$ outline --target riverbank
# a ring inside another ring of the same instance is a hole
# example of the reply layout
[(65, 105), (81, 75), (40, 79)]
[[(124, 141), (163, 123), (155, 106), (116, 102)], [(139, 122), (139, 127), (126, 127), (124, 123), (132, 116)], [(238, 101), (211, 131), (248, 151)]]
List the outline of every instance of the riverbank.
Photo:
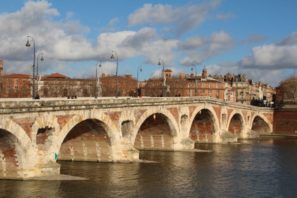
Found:
[(273, 134), (262, 134), (261, 133), (260, 138), (284, 138), (293, 139), (297, 139), (297, 134), (285, 134), (281, 133), (283, 134), (275, 133), (271, 133)]

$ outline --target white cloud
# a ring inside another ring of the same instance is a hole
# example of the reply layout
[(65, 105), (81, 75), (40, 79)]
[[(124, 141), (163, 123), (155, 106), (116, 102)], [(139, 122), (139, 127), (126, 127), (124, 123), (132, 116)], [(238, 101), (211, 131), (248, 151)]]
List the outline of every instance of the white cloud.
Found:
[(194, 50), (198, 48), (202, 47), (207, 43), (207, 39), (202, 37), (193, 37), (183, 42), (180, 42), (179, 47), (184, 50)]
[[(178, 40), (164, 40), (160, 38), (156, 35), (155, 30), (151, 28), (143, 28), (136, 32), (134, 31), (126, 31), (110, 33), (104, 33), (99, 36), (97, 40), (99, 54), (104, 55), (100, 58), (105, 60), (105, 57), (109, 57), (112, 50), (116, 51), (118, 55), (119, 59), (123, 59), (135, 56), (143, 56), (147, 63), (157, 63), (160, 58), (166, 59), (165, 62), (172, 63), (174, 56), (174, 50), (177, 46)], [(106, 53), (109, 53), (109, 56), (106, 56)]]
[(191, 38), (186, 41), (179, 44), (179, 47), (183, 50), (186, 55), (184, 59), (181, 62), (182, 65), (189, 66), (197, 65), (210, 58), (224, 52), (229, 49), (233, 47), (234, 43), (234, 42), (231, 36), (225, 32), (223, 31), (219, 31), (221, 32), (216, 32), (212, 34), (209, 38), (199, 37), (195, 37)]
[[(224, 74), (228, 72), (235, 73), (235, 74), (242, 73), (248, 74), (246, 75), (255, 81), (260, 81), (265, 82), (274, 86), (277, 86), (280, 81), (288, 77), (293, 74), (294, 68), (297, 72), (297, 58), (296, 54), (297, 50), (297, 33), (292, 33), (291, 35), (279, 42), (255, 47), (252, 50), (252, 55), (244, 57), (243, 59), (237, 62), (231, 63), (208, 65), (207, 67), (210, 73), (217, 74)], [(256, 35), (256, 41), (258, 38)], [(253, 42), (253, 38), (251, 42)]]
[[(166, 61), (172, 62), (174, 58), (174, 49), (177, 44), (177, 40), (165, 40), (159, 37), (153, 28), (143, 28), (137, 31), (130, 31), (108, 32), (101, 33), (97, 38), (97, 43), (92, 43), (87, 39), (86, 34), (90, 28), (83, 26), (78, 20), (72, 20), (74, 14), (67, 15), (65, 19), (56, 19), (59, 14), (58, 10), (54, 8), (46, 1), (28, 1), (21, 9), (15, 12), (0, 14), (0, 24), (6, 24), (0, 27), (0, 35), (1, 45), (0, 49), (1, 59), (5, 59), (5, 64), (10, 67), (6, 71), (25, 71), (30, 72), (31, 68), (23, 66), (20, 70), (21, 62), (25, 65), (32, 65), (33, 49), (25, 47), (26, 35), (32, 36), (36, 43), (37, 52), (43, 52), (47, 62), (41, 65), (41, 71), (46, 65), (48, 70), (51, 68), (55, 69), (57, 64), (58, 61), (65, 63), (65, 61), (86, 61), (95, 60), (108, 61), (113, 49), (117, 52), (119, 59), (124, 59), (139, 56), (143, 56), (147, 62), (157, 62), (160, 57), (166, 57)], [(57, 63), (55, 64), (48, 64), (53, 62)], [(116, 23), (115, 19), (112, 23)]]
[(200, 25), (205, 19), (208, 13), (215, 8), (216, 8), (219, 3), (219, 0), (213, 0), (206, 3), (198, 5), (188, 5), (180, 7), (174, 7), (170, 5), (158, 4), (146, 4), (141, 8), (137, 10), (129, 16), (128, 21), (129, 25), (150, 24), (167, 24), (171, 25), (171, 30), (180, 35)]
[(297, 58), (296, 54), (297, 50), (297, 32), (293, 33), (289, 36), (278, 43), (266, 45), (255, 47), (252, 50), (252, 55), (244, 58), (240, 61), (241, 66), (254, 68), (256, 67), (260, 69), (275, 69), (296, 68), (297, 66)]

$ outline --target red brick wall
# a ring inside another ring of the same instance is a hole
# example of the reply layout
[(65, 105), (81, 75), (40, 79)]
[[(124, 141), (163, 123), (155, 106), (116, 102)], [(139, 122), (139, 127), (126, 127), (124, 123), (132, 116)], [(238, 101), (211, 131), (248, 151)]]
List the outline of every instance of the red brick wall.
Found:
[(287, 110), (275, 111), (274, 114), (274, 120), (273, 131), (274, 133), (293, 134), (297, 132), (297, 109), (293, 110)]

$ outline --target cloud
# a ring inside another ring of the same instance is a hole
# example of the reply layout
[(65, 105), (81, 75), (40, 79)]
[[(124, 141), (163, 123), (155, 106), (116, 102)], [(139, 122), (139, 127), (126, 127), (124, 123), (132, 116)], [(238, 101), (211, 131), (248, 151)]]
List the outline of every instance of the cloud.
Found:
[(101, 32), (110, 32), (115, 31), (116, 27), (116, 26), (119, 22), (119, 18), (114, 18), (110, 20), (107, 25), (103, 28), (102, 28)]
[(122, 46), (123, 45), (125, 47), (131, 47), (136, 49), (142, 47), (145, 42), (152, 41), (155, 37), (156, 39), (156, 33), (154, 29), (150, 28), (144, 28), (132, 35), (127, 36), (123, 42)]
[(174, 7), (170, 5), (158, 4), (146, 4), (141, 8), (137, 10), (129, 16), (128, 21), (128, 25), (151, 24), (167, 24), (171, 26), (170, 29), (178, 35), (182, 34), (193, 29), (201, 24), (205, 19), (208, 13), (212, 10), (218, 6), (219, 2), (218, 0), (213, 0), (206, 3), (197, 5), (188, 5), (180, 7)]
[(6, 25), (0, 27), (0, 34), (1, 44), (0, 53), (4, 59), (12, 61), (19, 60), (27, 61), (32, 59), (32, 50), (25, 47), (26, 35), (30, 35), (34, 38), (37, 50), (38, 51), (43, 51), (50, 58), (65, 60), (79, 59), (85, 57), (87, 54), (92, 53), (91, 45), (84, 36), (84, 33), (88, 31), (88, 28), (83, 26), (77, 21), (55, 21), (54, 18), (60, 14), (56, 9), (51, 7), (51, 4), (46, 1), (28, 1), (20, 10), (12, 13), (0, 14), (0, 23)]
[[(134, 31), (127, 31), (99, 34), (97, 41), (98, 54), (104, 55), (99, 58), (105, 59), (105, 57), (109, 57), (112, 50), (116, 51), (118, 55), (119, 59), (125, 59), (130, 57), (139, 56), (143, 56), (148, 64), (149, 63), (156, 64), (161, 57), (168, 63), (172, 63), (174, 58), (174, 51), (177, 46), (178, 40), (164, 40), (158, 37), (154, 29), (150, 28), (143, 28), (136, 32)], [(105, 55), (109, 52), (109, 56)]]
[[(75, 61), (89, 61), (93, 60), (110, 61), (111, 50), (115, 50), (120, 60), (139, 56), (143, 56), (146, 62), (157, 62), (160, 57), (166, 57), (166, 61), (172, 62), (174, 58), (174, 49), (177, 45), (177, 40), (165, 40), (159, 37), (153, 28), (143, 28), (137, 31), (103, 32), (97, 36), (97, 42), (92, 43), (87, 39), (86, 34), (90, 29), (83, 25), (78, 21), (73, 19), (75, 15), (72, 13), (66, 16), (66, 18), (61, 18), (57, 9), (53, 8), (51, 4), (46, 1), (28, 1), (20, 10), (9, 13), (0, 14), (0, 23), (6, 25), (0, 27), (0, 35), (1, 45), (0, 49), (1, 59), (5, 59), (5, 64), (10, 67), (6, 71), (25, 71), (30, 72), (31, 67), (23, 67), (20, 69), (22, 63), (25, 65), (32, 65), (33, 49), (25, 47), (26, 35), (32, 36), (35, 40), (37, 53), (42, 51), (46, 60), (40, 67), (47, 67), (48, 71), (52, 68), (54, 71), (60, 60), (65, 66), (65, 63)], [(116, 23), (118, 19), (114, 19), (110, 24)]]
[(200, 37), (192, 37), (185, 41), (180, 43), (179, 46), (181, 49), (186, 50), (194, 50), (198, 48), (202, 47), (208, 42), (206, 38)]
[(181, 64), (187, 66), (192, 66), (200, 64), (204, 61), (212, 57), (222, 53), (231, 48), (234, 46), (234, 42), (231, 36), (227, 33), (223, 31), (219, 31), (221, 32), (217, 32), (213, 33), (210, 37), (194, 37), (189, 39), (184, 42), (179, 43), (179, 48), (184, 51), (185, 55), (186, 54), (185, 58), (181, 61)]
[(251, 35), (244, 39), (239, 43), (244, 44), (246, 44), (257, 43), (265, 40), (267, 38), (263, 35), (258, 34), (254, 34), (252, 35)]
[(252, 50), (252, 54), (249, 56), (245, 57), (240, 61), (240, 65), (243, 67), (257, 68), (262, 69), (275, 69), (296, 68), (297, 66), (297, 58), (296, 54), (297, 50), (297, 34), (296, 32), (289, 35), (289, 36), (278, 43), (259, 46), (253, 48)]

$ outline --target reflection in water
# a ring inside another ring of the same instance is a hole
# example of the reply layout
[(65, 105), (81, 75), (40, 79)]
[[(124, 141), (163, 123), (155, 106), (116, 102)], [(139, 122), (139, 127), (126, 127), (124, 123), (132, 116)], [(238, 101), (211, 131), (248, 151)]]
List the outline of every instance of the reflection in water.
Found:
[(221, 145), (201, 144), (196, 146), (201, 149), (210, 149), (214, 151), (209, 153), (171, 152), (146, 151), (141, 153), (141, 158), (156, 161), (160, 163), (104, 163), (82, 162), (61, 162), (61, 173), (89, 178), (85, 181), (12, 181), (6, 180), (0, 181), (0, 197), (99, 197), (296, 197), (295, 186), (295, 182), (297, 178), (297, 160), (296, 156), (297, 148), (297, 141), (287, 140), (243, 142), (240, 144), (227, 144)]

